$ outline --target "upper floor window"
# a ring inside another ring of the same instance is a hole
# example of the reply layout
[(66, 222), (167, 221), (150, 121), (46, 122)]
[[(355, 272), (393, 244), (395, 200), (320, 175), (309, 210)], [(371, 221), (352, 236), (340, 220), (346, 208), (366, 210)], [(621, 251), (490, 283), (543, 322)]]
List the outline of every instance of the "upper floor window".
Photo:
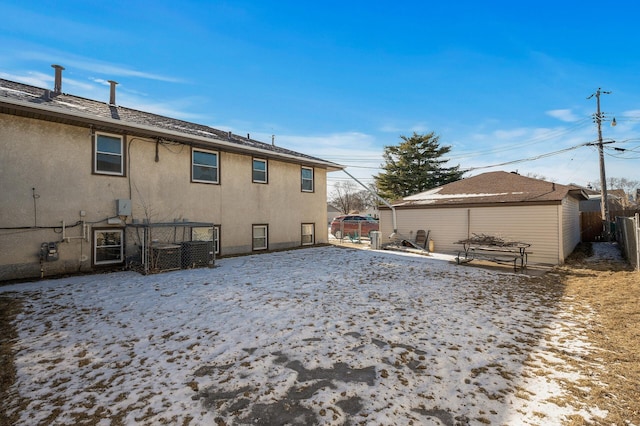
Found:
[(261, 159), (255, 159), (254, 157), (253, 162), (252, 181), (255, 183), (267, 183), (267, 160)]
[(124, 176), (124, 144), (122, 136), (114, 135), (110, 135), (102, 133), (96, 133), (94, 140), (94, 173), (101, 174)]
[(206, 151), (194, 149), (192, 151), (192, 182), (213, 183), (219, 183), (219, 169), (218, 152)]
[(305, 167), (303, 166), (301, 169), (301, 190), (304, 192), (314, 192), (314, 172), (313, 168)]

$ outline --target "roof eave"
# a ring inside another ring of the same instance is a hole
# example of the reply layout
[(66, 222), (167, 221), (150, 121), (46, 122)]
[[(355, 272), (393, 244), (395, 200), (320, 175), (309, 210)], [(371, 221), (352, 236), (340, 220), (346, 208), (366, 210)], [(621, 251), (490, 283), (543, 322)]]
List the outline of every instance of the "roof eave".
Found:
[(575, 188), (577, 189), (571, 189), (568, 191), (569, 195), (570, 195), (576, 198), (584, 200), (588, 200), (590, 198), (588, 194), (584, 189), (580, 188)]
[[(561, 204), (561, 200), (540, 200), (536, 201), (511, 201), (499, 202), (501, 201), (474, 203), (472, 202), (448, 203), (440, 201), (428, 204), (406, 203), (393, 204), (393, 208), (398, 209), (424, 209), (447, 208), (461, 208), (484, 207), (526, 206), (547, 205), (557, 205)], [(384, 207), (380, 206), (381, 210), (389, 209), (389, 207)]]
[(201, 137), (184, 133), (147, 125), (102, 117), (77, 111), (72, 113), (62, 111), (57, 108), (46, 105), (10, 99), (0, 99), (0, 111), (5, 110), (9, 111), (14, 110), (25, 113), (40, 114), (55, 119), (68, 121), (75, 125), (102, 126), (118, 129), (135, 135), (152, 138), (158, 137), (205, 148), (222, 148), (228, 151), (263, 155), (288, 161), (325, 168), (330, 172), (342, 170), (346, 167), (332, 162), (263, 149), (255, 147), (246, 147), (215, 137)]

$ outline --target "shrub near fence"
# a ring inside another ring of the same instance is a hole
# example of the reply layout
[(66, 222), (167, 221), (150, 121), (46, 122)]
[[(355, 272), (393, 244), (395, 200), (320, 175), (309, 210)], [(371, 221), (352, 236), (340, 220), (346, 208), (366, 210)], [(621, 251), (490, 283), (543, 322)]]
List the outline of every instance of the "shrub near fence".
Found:
[(620, 246), (623, 255), (636, 270), (640, 270), (640, 246), (639, 242), (640, 238), (640, 216), (637, 212), (634, 217), (616, 217), (616, 238)]

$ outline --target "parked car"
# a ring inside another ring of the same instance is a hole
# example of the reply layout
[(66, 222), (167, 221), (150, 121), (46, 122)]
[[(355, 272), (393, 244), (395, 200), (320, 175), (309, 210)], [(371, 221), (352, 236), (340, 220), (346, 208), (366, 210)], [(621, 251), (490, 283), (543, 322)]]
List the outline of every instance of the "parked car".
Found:
[(379, 230), (379, 224), (377, 220), (369, 216), (357, 215), (342, 215), (335, 218), (331, 223), (331, 233), (337, 238), (342, 238), (347, 235), (354, 236), (360, 235), (361, 236), (370, 236), (370, 232)]

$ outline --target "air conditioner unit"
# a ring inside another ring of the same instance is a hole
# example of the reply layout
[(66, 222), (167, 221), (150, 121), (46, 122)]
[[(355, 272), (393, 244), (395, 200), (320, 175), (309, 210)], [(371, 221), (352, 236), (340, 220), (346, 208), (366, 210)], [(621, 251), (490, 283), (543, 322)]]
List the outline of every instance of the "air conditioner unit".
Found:
[(188, 268), (205, 267), (209, 266), (209, 260), (213, 261), (212, 251), (213, 253), (213, 243), (210, 241), (187, 241), (182, 243), (182, 268)]
[(150, 261), (151, 269), (157, 271), (163, 271), (181, 269), (181, 246), (176, 244), (153, 244), (151, 247), (151, 256)]

